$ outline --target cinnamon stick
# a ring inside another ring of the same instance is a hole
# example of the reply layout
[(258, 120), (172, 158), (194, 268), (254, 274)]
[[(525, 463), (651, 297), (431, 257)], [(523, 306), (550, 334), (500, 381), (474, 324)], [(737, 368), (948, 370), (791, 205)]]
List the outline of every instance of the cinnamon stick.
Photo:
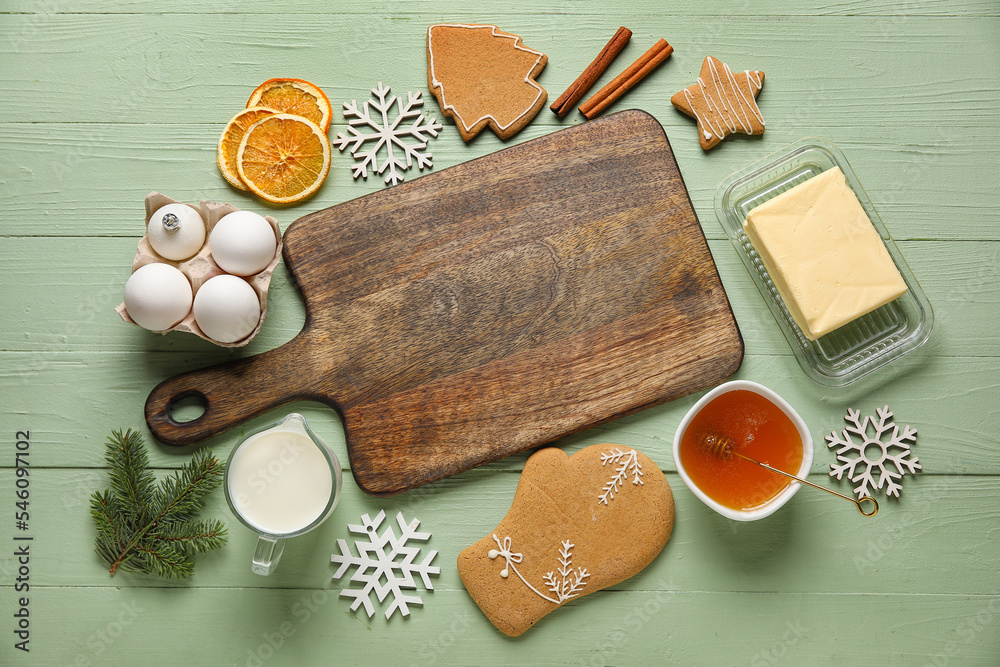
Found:
[(570, 86), (549, 108), (560, 118), (564, 117), (569, 110), (574, 107), (624, 48), (630, 39), (632, 31), (625, 27), (620, 27), (598, 55), (575, 81)]
[(664, 39), (660, 39), (657, 43), (624, 71), (581, 106), (580, 111), (588, 120), (594, 118), (616, 101), (671, 55), (673, 48)]

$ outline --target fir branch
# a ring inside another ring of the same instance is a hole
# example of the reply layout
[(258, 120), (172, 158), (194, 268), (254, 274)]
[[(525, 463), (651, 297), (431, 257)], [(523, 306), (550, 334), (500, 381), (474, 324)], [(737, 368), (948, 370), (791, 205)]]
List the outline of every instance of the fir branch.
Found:
[(105, 562), (111, 562), (116, 558), (115, 554), (124, 546), (124, 542), (120, 539), (121, 531), (112, 516), (110, 491), (106, 489), (103, 493), (95, 492), (91, 499), (91, 514), (98, 532), (98, 537), (96, 541), (96, 548), (98, 553)]
[(162, 493), (158, 495), (153, 504), (157, 510), (152, 522), (184, 522), (193, 518), (201, 506), (201, 498), (219, 486), (222, 480), (223, 466), (210, 452), (203, 451), (196, 454), (190, 463), (161, 482)]
[(155, 536), (164, 542), (172, 544), (178, 549), (186, 553), (202, 552), (220, 548), (225, 542), (226, 527), (219, 520), (206, 520), (181, 523), (175, 523), (167, 524), (160, 529)]
[(141, 545), (137, 547), (137, 560), (142, 563), (142, 571), (152, 573), (165, 578), (184, 578), (193, 574), (193, 560), (171, 544), (163, 543), (152, 543), (148, 545)]
[(95, 551), (108, 565), (112, 576), (119, 570), (149, 573), (168, 578), (183, 578), (193, 574), (193, 554), (220, 548), (226, 541), (226, 527), (218, 520), (198, 521), (194, 519), (201, 507), (202, 498), (220, 485), (224, 467), (209, 451), (198, 452), (191, 461), (156, 485), (140, 434), (129, 430), (124, 434), (114, 430), (106, 445), (105, 458), (109, 467), (110, 489), (94, 493), (91, 499), (91, 513), (97, 532)]
[(149, 469), (148, 459), (141, 435), (129, 429), (124, 435), (118, 430), (113, 432), (106, 445), (105, 460), (108, 464), (112, 492), (137, 519), (141, 519), (143, 511), (147, 508), (155, 493), (155, 477)]

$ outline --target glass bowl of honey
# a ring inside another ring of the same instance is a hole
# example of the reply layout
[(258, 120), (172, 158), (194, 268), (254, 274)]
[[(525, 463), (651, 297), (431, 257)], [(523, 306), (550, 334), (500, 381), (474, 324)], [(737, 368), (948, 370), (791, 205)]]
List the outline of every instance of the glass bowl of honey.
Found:
[(701, 501), (720, 514), (734, 520), (751, 521), (769, 516), (789, 501), (802, 484), (752, 462), (748, 458), (770, 465), (789, 474), (804, 477), (808, 475), (813, 461), (813, 443), (806, 424), (795, 410), (773, 391), (755, 382), (741, 380), (724, 383), (705, 394), (688, 412), (679, 425), (674, 438), (673, 453), (678, 472), (685, 484)]

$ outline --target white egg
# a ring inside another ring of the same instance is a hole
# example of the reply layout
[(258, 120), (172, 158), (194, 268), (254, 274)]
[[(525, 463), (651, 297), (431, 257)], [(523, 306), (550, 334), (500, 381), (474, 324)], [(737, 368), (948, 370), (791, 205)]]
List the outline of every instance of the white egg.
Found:
[(178, 261), (185, 260), (196, 254), (204, 244), (206, 236), (206, 228), (205, 223), (198, 211), (186, 204), (174, 203), (159, 208), (151, 217), (147, 225), (147, 237), (154, 251), (166, 259)]
[(141, 267), (132, 274), (125, 285), (125, 308), (128, 314), (139, 326), (154, 331), (164, 331), (178, 324), (192, 309), (192, 287), (186, 276), (178, 269), (170, 265), (161, 263), (151, 263)]
[(210, 244), (212, 255), (218, 265), (226, 272), (241, 276), (253, 275), (265, 269), (274, 257), (277, 245), (274, 231), (269, 222), (261, 215), (248, 211), (236, 211), (225, 216), (215, 225), (210, 236)]
[(224, 274), (213, 277), (203, 284), (195, 296), (193, 309), (196, 322), (206, 336), (221, 343), (232, 343), (243, 339), (254, 330), (260, 318), (260, 303), (257, 295), (248, 282), (236, 276)]

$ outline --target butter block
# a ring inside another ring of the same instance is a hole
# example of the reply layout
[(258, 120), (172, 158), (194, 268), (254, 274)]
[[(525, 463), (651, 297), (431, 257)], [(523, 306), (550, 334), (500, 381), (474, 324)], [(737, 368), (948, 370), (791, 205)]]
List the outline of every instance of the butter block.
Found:
[(839, 167), (833, 167), (750, 210), (744, 223), (744, 230), (758, 253), (794, 320), (808, 339), (813, 340), (897, 298), (906, 292), (907, 287), (880, 237)]

